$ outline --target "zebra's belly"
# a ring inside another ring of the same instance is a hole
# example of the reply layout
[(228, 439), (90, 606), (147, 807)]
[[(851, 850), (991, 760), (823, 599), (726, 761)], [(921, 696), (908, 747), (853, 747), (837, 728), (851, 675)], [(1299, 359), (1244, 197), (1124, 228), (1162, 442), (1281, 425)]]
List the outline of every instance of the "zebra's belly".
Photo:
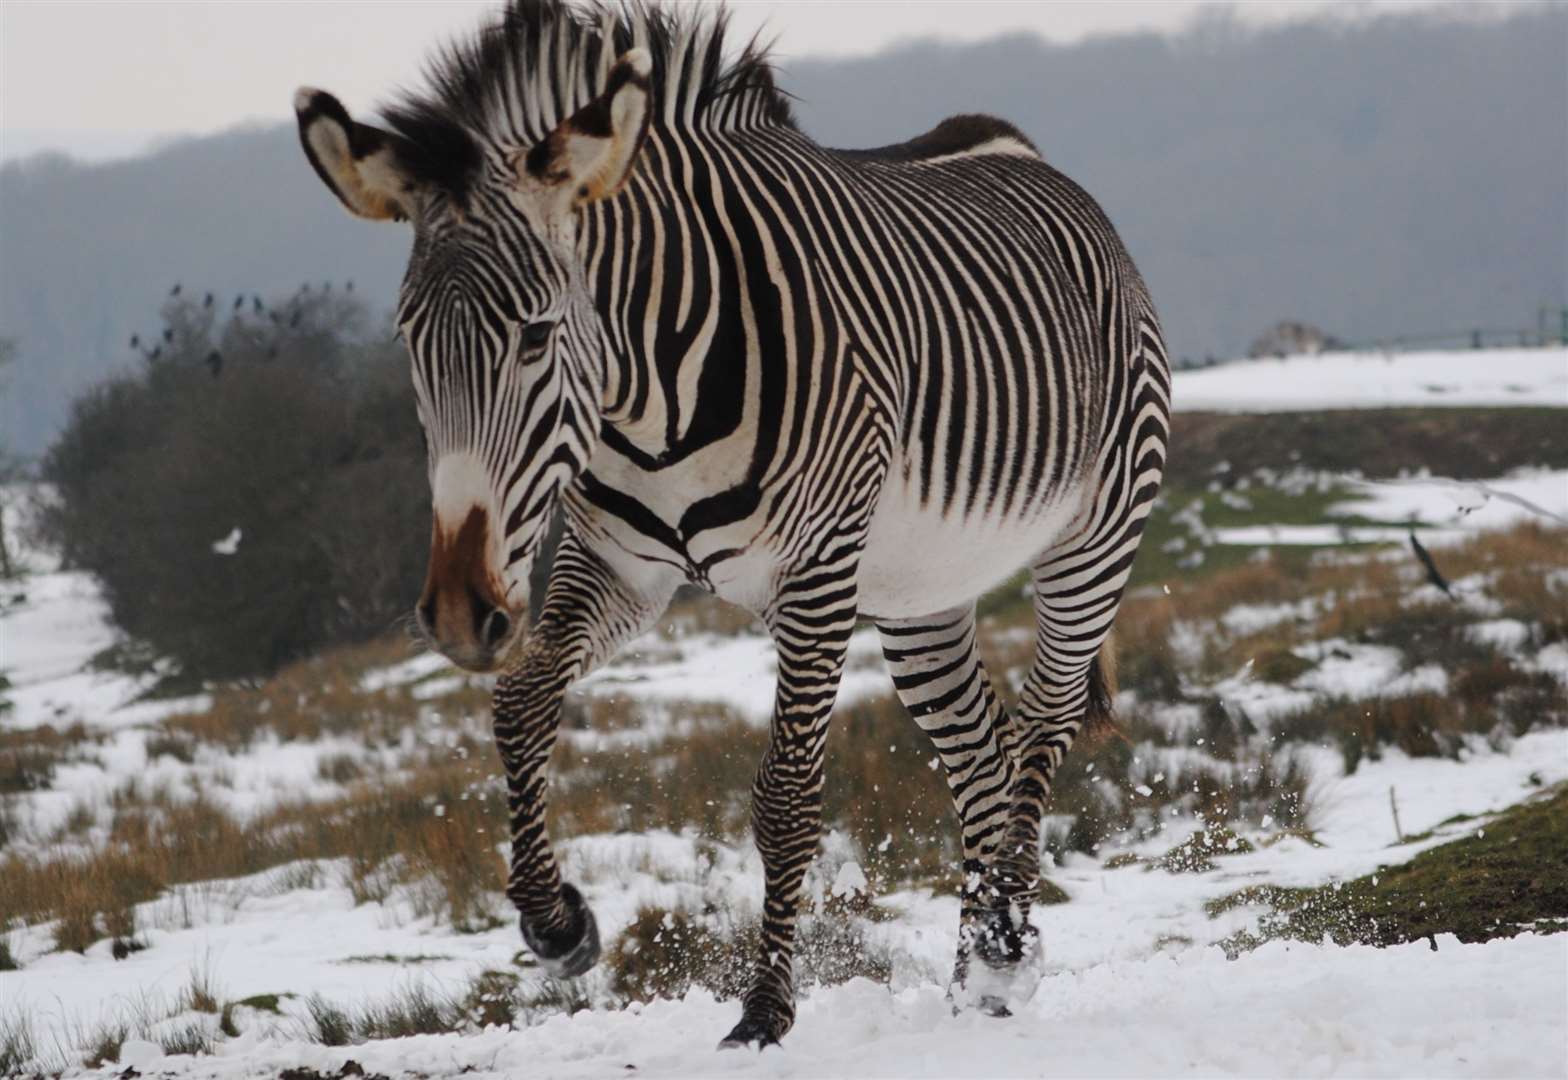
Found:
[(860, 610), (866, 618), (909, 618), (935, 613), (968, 603), (1005, 581), (1058, 539), (1077, 513), (1085, 492), (1068, 489), (1047, 508), (1024, 519), (978, 515), (968, 518), (922, 505), (908, 482), (890, 476), (874, 514), (858, 580)]

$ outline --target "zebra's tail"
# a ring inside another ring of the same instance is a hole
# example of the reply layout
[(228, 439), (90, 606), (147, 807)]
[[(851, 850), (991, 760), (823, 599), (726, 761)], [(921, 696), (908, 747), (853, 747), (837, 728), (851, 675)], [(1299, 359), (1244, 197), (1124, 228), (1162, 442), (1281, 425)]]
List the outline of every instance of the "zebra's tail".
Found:
[(1127, 741), (1116, 722), (1113, 700), (1117, 691), (1116, 672), (1117, 666), (1114, 634), (1109, 633), (1090, 666), (1088, 674), (1088, 697), (1084, 721), (1077, 740), (1091, 750), (1112, 736)]

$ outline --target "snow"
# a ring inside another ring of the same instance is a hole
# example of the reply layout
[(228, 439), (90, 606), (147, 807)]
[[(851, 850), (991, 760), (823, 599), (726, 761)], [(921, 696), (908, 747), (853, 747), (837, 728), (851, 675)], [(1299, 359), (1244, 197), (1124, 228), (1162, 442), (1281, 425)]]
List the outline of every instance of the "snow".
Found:
[(1402, 523), (1395, 525), (1364, 525), (1330, 521), (1311, 525), (1260, 524), (1206, 529), (1198, 522), (1201, 537), (1218, 544), (1252, 546), (1297, 545), (1323, 546), (1405, 542), (1413, 530), (1428, 547), (1462, 542), (1480, 531), (1511, 527), (1529, 519), (1548, 525), (1568, 525), (1568, 470), (1532, 470), (1489, 481), (1464, 481), (1427, 477), (1370, 481), (1355, 477), (1338, 478), (1353, 487), (1354, 498), (1327, 507), (1327, 518), (1353, 518)]
[(231, 556), (237, 553), (242, 536), (242, 529), (236, 525), (225, 537), (211, 543), (211, 551), (221, 556)]
[(1470, 529), (1493, 529), (1511, 526), (1532, 517), (1545, 524), (1568, 525), (1568, 470), (1537, 470), (1489, 481), (1462, 481), (1425, 477), (1386, 481), (1355, 480), (1356, 501), (1332, 505), (1328, 512), (1333, 515), (1358, 515), (1378, 520), (1418, 522), (1434, 525), (1462, 525)]
[(834, 879), (829, 893), (834, 897), (845, 898), (866, 893), (868, 883), (865, 875), (859, 864), (851, 860), (842, 863)]
[[(1404, 542), (1411, 531), (1407, 527), (1356, 526), (1325, 524), (1321, 525), (1260, 525), (1221, 527), (1212, 531), (1214, 542), (1225, 545), (1255, 546), (1331, 546), (1343, 544), (1358, 544)], [(1421, 536), (1425, 543), (1456, 542), (1466, 535), (1455, 530), (1432, 532), (1423, 529)]]
[[(1074, 856), (1051, 874), (1074, 900), (1038, 912), (1050, 971), (1031, 1002), (1010, 1022), (951, 1013), (941, 995), (957, 924), (957, 899), (910, 890), (877, 898), (900, 917), (876, 926), (901, 956), (890, 988), (862, 982), (808, 992), (782, 1052), (717, 1055), (712, 1048), (736, 1017), (736, 1007), (696, 990), (679, 1001), (553, 1016), (526, 1030), (481, 1032), (327, 1049), (301, 1041), (304, 997), (317, 992), (334, 1001), (369, 1002), (416, 983), (454, 994), (485, 969), (506, 970), (520, 945), (513, 925), (468, 935), (414, 915), (407, 898), (356, 905), (335, 862), (320, 864), (311, 887), (290, 886), (290, 867), (239, 880), (186, 887), (138, 911), (150, 948), (116, 963), (102, 941), (82, 955), (50, 953), (41, 928), (11, 935), (24, 970), (0, 975), (0, 1001), (29, 1013), (46, 1037), (176, 998), (197, 968), (212, 971), (228, 999), (291, 990), (283, 1018), (257, 1014), (240, 1038), (221, 1043), (216, 1058), (159, 1058), (159, 1076), (251, 1078), (305, 1065), (334, 1073), (347, 1058), (392, 1075), (498, 1075), (603, 1076), (635, 1067), (639, 1076), (1036, 1075), (1047, 1057), (1052, 1075), (1301, 1074), (1505, 1076), (1553, 1074), (1568, 1026), (1562, 1007), (1568, 935), (1465, 945), (1447, 939), (1386, 950), (1275, 943), (1230, 963), (1213, 943), (1249, 925), (1254, 913), (1241, 909), (1211, 921), (1201, 904), (1261, 880), (1287, 885), (1353, 878), (1476, 827), (1475, 821), (1438, 828), (1432, 839), (1398, 848), (1388, 804), (1392, 788), (1407, 835), (1431, 829), (1456, 814), (1491, 814), (1568, 777), (1568, 732), (1555, 730), (1523, 736), (1505, 753), (1475, 752), (1462, 761), (1408, 757), (1393, 749), (1344, 777), (1332, 752), (1314, 757), (1317, 848), (1292, 838), (1219, 859), (1221, 869), (1201, 876), (1105, 867), (1099, 860)], [(717, 901), (749, 914), (761, 901), (756, 853), (683, 834), (581, 836), (562, 845), (566, 876), (582, 885), (608, 942), (646, 906), (695, 910)], [(830, 864), (843, 839), (830, 835), (813, 892), (837, 895), (867, 885), (857, 863)], [(1152, 857), (1181, 841), (1193, 823), (1176, 824), (1129, 850)]]
[(717, 1052), (712, 1045), (735, 1019), (735, 1007), (700, 991), (637, 1009), (558, 1016), (524, 1032), (490, 1030), (462, 1036), (422, 1036), (380, 1044), (333, 1049), (247, 1036), (222, 1045), (216, 1058), (165, 1058), (138, 1047), (138, 1061), (165, 1077), (268, 1077), (288, 1068), (312, 1068), (334, 1075), (351, 1058), (368, 1071), (427, 1076), (594, 1078), (631, 1075), (639, 1077), (958, 1077), (1223, 1075), (1490, 1076), (1554, 1076), (1564, 1074), (1562, 1003), (1568, 978), (1568, 938), (1527, 935), (1512, 940), (1467, 946), (1450, 937), (1389, 949), (1272, 943), (1232, 963), (1213, 950), (1177, 953), (1053, 974), (1017, 1016), (999, 1021), (968, 1012), (955, 1016), (936, 985), (893, 991), (861, 979), (803, 1001), (795, 1028), (782, 1050)]
[[(282, 1015), (236, 1009), (241, 1032), (208, 1057), (167, 1057), (155, 1042), (128, 1042), (106, 1078), (132, 1065), (147, 1076), (240, 1079), (304, 1066), (335, 1075), (347, 1059), (392, 1076), (688, 1077), (1209, 1075), (1568, 1076), (1568, 933), (1465, 945), (1449, 937), (1388, 949), (1273, 942), (1230, 962), (1216, 943), (1256, 924), (1258, 910), (1237, 909), (1209, 919), (1203, 904), (1250, 884), (1313, 885), (1354, 878), (1485, 825), (1483, 818), (1568, 780), (1568, 731), (1557, 727), (1498, 743), (1469, 739), (1456, 759), (1411, 757), (1387, 747), (1346, 776), (1339, 752), (1315, 746), (1279, 747), (1310, 767), (1310, 824), (1319, 843), (1238, 822), (1256, 850), (1222, 855), (1209, 873), (1172, 875), (1147, 866), (1202, 824), (1174, 817), (1149, 837), (1114, 836), (1101, 854), (1137, 854), (1145, 864), (1108, 870), (1103, 859), (1071, 854), (1049, 874), (1072, 900), (1037, 912), (1049, 966), (1040, 987), (1007, 1021), (952, 1011), (943, 995), (958, 924), (957, 898), (909, 888), (873, 898), (896, 917), (864, 928), (893, 958), (891, 983), (805, 989), (796, 1027), (780, 1050), (716, 1053), (739, 1008), (701, 991), (645, 1005), (607, 1008), (603, 967), (582, 980), (595, 1008), (532, 1017), (529, 1026), (327, 1048), (308, 1041), (305, 1001), (312, 993), (355, 1010), (415, 984), (458, 995), (486, 969), (538, 978), (537, 968), (516, 966), (521, 943), (510, 910), (496, 897), (501, 926), (465, 934), (428, 915), (417, 886), (397, 886), (383, 902), (357, 902), (344, 861), (298, 863), (240, 879), (179, 885), (135, 912), (145, 950), (115, 961), (105, 939), (80, 954), (55, 952), (47, 923), (5, 933), (22, 970), (0, 973), (0, 1020), (26, 1014), (43, 1047), (65, 1046), (107, 1019), (167, 1015), (196, 971), (208, 971), (224, 1000), (287, 992)], [(347, 736), (283, 742), (266, 733), (233, 754), (199, 743), (190, 762), (147, 754), (146, 737), (159, 720), (208, 701), (144, 701), (145, 681), (89, 668), (90, 658), (115, 642), (100, 595), (87, 577), (44, 566), (21, 585), (5, 586), (0, 629), (11, 710), (0, 714), (5, 732), (81, 722), (88, 732), (79, 753), (57, 765), (51, 789), (15, 797), (10, 804), (27, 832), (46, 836), (82, 802), (102, 807), (128, 779), (182, 798), (197, 790), (243, 818), (286, 800), (331, 798), (345, 789), (318, 774), (323, 758), (349, 754), (385, 773), (402, 753), (484, 732), (485, 716), (442, 716), (440, 699), (476, 683), (429, 653), (364, 675), (362, 690), (406, 692), (424, 711), (396, 746), (370, 748)], [(762, 903), (761, 861), (749, 842), (724, 843), (689, 832), (576, 835), (557, 845), (566, 877), (584, 890), (608, 947), (644, 908), (754, 915)], [(585, 682), (580, 694), (629, 697), (650, 708), (643, 728), (627, 732), (565, 732), (571, 740), (666, 737), (690, 702), (718, 702), (761, 724), (773, 707), (774, 653), (766, 637), (698, 635), (650, 641)], [(1446, 690), (1448, 673), (1430, 664), (1409, 671), (1397, 649), (1333, 639), (1296, 648), (1316, 665), (1288, 687), (1255, 681), (1246, 669), (1208, 688), (1268, 730), (1268, 719), (1318, 700)], [(1456, 486), (1421, 477), (1361, 489), (1367, 497), (1335, 509), (1387, 522), (1412, 518), (1458, 536), (1521, 519), (1529, 502), (1568, 515), (1568, 474), (1559, 471)], [(1316, 617), (1329, 601), (1316, 597), (1290, 604), (1237, 606), (1214, 621), (1176, 623), (1171, 648), (1196, 667), (1212, 634), (1239, 636)], [(1568, 646), (1558, 641), (1528, 653), (1537, 628), (1484, 610), (1484, 580), (1454, 582), (1474, 597), (1472, 635), (1568, 682)], [(874, 857), (832, 832), (807, 884), (813, 898), (871, 895)], [(855, 635), (841, 702), (890, 691), (874, 631)], [(1224, 771), (1197, 746), (1138, 748), (1148, 778), (1199, 761)], [(1156, 704), (1156, 714), (1176, 734), (1200, 728), (1200, 705)], [(1432, 834), (1411, 844), (1395, 833), (1391, 798), (1404, 835)], [(215, 1023), (188, 1012), (164, 1023)]]
[(1196, 371), (1177, 371), (1173, 377), (1172, 403), (1182, 411), (1267, 412), (1401, 407), (1520, 406), (1568, 408), (1568, 348), (1553, 347), (1536, 349), (1492, 349), (1484, 351), (1429, 351), (1392, 354), (1351, 352), (1236, 362)]
[[(724, 636), (705, 634), (683, 638), (673, 655), (641, 656), (635, 649), (576, 684), (577, 691), (596, 696), (632, 695), (640, 702), (702, 702), (724, 705), (761, 724), (772, 716), (775, 702), (776, 655), (770, 638), (754, 634)], [(874, 630), (865, 629), (853, 635), (836, 701), (843, 705), (890, 692), (892, 683), (882, 664), (880, 639)]]

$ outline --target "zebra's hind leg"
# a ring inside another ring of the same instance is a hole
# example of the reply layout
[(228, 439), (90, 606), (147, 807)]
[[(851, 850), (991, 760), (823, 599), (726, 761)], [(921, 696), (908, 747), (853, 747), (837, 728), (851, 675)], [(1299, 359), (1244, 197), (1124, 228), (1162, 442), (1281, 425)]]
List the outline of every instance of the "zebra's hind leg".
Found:
[(987, 884), (994, 903), (987, 927), (976, 940), (976, 954), (989, 966), (999, 971), (1036, 964), (1043, 958), (1038, 932), (1029, 919), (1039, 885), (1042, 822), (1054, 774), (1084, 727), (1112, 723), (1113, 661), (1106, 646), (1130, 566), (1130, 558), (1106, 563), (1103, 552), (1081, 549), (1035, 566), (1033, 574), (1037, 623), (1036, 652), (1020, 693), (1016, 719), (1019, 729), (1018, 773), (1013, 786), (1007, 827), (991, 865)]
[(1001, 1007), (986, 979), (970, 980), (970, 960), (976, 937), (985, 928), (988, 909), (985, 872), (1007, 825), (1015, 768), (1010, 739), (1017, 737), (1004, 707), (992, 689), (976, 645), (974, 607), (970, 606), (916, 619), (878, 621), (884, 652), (899, 698), (931, 740), (942, 763), (960, 822), (963, 858), (959, 936), (950, 996), (957, 1002), (973, 1003), (994, 1012)]

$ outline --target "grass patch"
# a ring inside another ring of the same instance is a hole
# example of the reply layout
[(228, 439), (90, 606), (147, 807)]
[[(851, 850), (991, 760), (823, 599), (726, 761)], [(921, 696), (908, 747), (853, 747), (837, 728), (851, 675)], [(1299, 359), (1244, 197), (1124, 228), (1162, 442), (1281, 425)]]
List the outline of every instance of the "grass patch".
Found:
[(1289, 685), (1316, 666), (1316, 662), (1284, 649), (1277, 649), (1263, 653), (1255, 658), (1252, 670), (1253, 677), (1277, 685)]
[(1249, 853), (1254, 850), (1253, 845), (1245, 839), (1238, 836), (1229, 828), (1221, 826), (1202, 829), (1194, 833), (1184, 842), (1172, 848), (1155, 863), (1169, 873), (1204, 873), (1216, 868), (1215, 858), (1228, 855)]
[(1282, 471), (1300, 468), (1342, 473), (1366, 468), (1368, 462), (1376, 462), (1379, 476), (1394, 476), (1426, 469), (1436, 475), (1480, 480), (1525, 467), (1568, 468), (1568, 445), (1561, 437), (1562, 410), (1547, 408), (1469, 408), (1326, 410), (1299, 413), (1233, 414), (1178, 412), (1171, 419), (1173, 453), (1166, 471), (1166, 482), (1174, 487), (1203, 487), (1221, 464), (1240, 463)]
[(196, 1056), (213, 1054), (215, 1047), (215, 1038), (206, 1025), (199, 1021), (193, 1021), (162, 1035), (158, 1040), (164, 1053), (169, 1056), (180, 1055)]
[(454, 1031), (462, 1017), (458, 1003), (434, 993), (422, 983), (414, 982), (380, 1002), (367, 1006), (354, 1021), (355, 1034), (362, 1040), (396, 1039), (425, 1034), (440, 1034)]
[[(722, 1001), (740, 998), (748, 987), (760, 944), (760, 923), (753, 919), (736, 923), (720, 912), (701, 914), (644, 907), (606, 956), (612, 991), (625, 1000), (645, 1002), (658, 998), (678, 999), (694, 987), (706, 988)], [(893, 958), (888, 948), (868, 938), (864, 919), (827, 910), (803, 916), (798, 925), (795, 956), (796, 980), (800, 986), (834, 986), (861, 976), (885, 984), (892, 976)]]
[(307, 999), (306, 1005), (309, 1021), (309, 1036), (314, 1042), (327, 1046), (343, 1046), (349, 1043), (353, 1035), (353, 1024), (346, 1010), (330, 1002), (319, 994), (315, 994)]
[(35, 1063), (35, 1040), (30, 1021), (27, 1015), (19, 1011), (8, 1011), (0, 1015), (0, 1076), (15, 1077), (26, 1075), (26, 1070)]
[(1222, 943), (1232, 956), (1277, 938), (1319, 942), (1326, 936), (1338, 944), (1392, 945), (1449, 933), (1468, 943), (1513, 936), (1528, 929), (1568, 930), (1568, 785), (1546, 796), (1512, 808), (1465, 837), (1423, 852), (1408, 862), (1341, 884), (1307, 888), (1255, 886), (1209, 902), (1204, 908), (1212, 918), (1239, 907), (1260, 905), (1271, 909), (1259, 921), (1256, 932), (1244, 931)]

